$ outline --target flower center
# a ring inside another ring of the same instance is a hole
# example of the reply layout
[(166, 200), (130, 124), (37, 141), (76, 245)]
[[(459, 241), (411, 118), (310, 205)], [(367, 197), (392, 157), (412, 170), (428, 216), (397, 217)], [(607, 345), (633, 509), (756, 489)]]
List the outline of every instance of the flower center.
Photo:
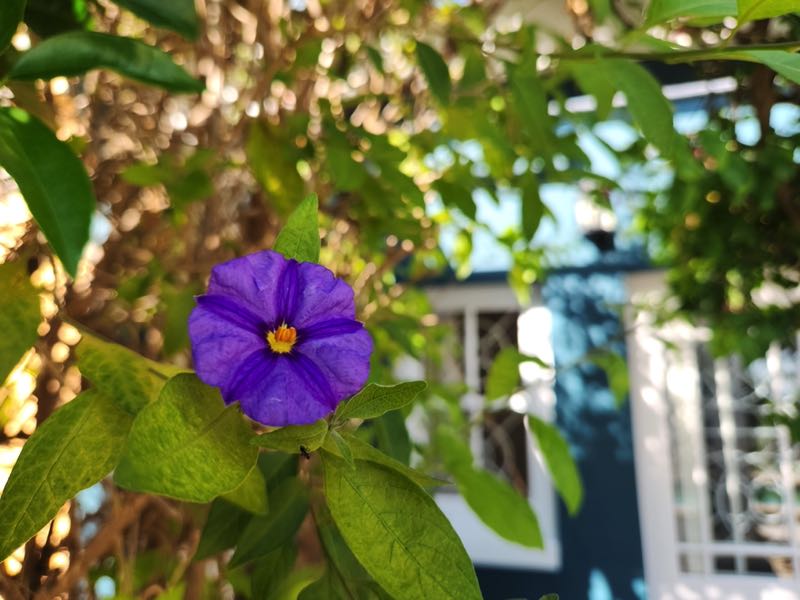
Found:
[(273, 331), (268, 332), (266, 338), (272, 351), (279, 354), (288, 353), (292, 350), (297, 338), (297, 332), (295, 328), (283, 324)]

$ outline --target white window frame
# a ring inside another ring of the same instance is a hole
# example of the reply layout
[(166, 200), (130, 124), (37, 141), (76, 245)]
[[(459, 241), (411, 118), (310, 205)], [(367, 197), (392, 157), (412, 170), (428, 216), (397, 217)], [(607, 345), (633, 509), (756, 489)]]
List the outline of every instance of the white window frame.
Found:
[[(666, 286), (663, 272), (646, 272), (627, 276), (626, 285), (630, 301), (626, 315), (627, 345), (635, 454), (635, 464), (645, 575), (650, 600), (800, 600), (800, 561), (795, 558), (795, 575), (793, 579), (744, 574), (713, 573), (707, 563), (702, 574), (687, 573), (679, 570), (678, 554), (692, 545), (678, 541), (674, 496), (672, 453), (668, 416), (667, 394), (682, 394), (692, 402), (699, 402), (699, 373), (696, 363), (686, 358), (693, 344), (708, 338), (708, 332), (683, 322), (674, 322), (660, 326), (654, 325), (653, 315), (636, 307), (657, 302), (665, 296)], [(760, 556), (749, 543), (709, 542), (695, 544), (699, 550), (724, 547), (725, 552), (735, 556), (750, 554)], [(669, 340), (679, 357), (669, 365), (664, 339)], [(702, 435), (700, 422), (687, 423), (689, 434), (695, 437)], [(704, 470), (699, 468), (692, 471), (692, 479), (704, 486)], [(775, 547), (776, 552), (786, 552), (786, 547)], [(692, 447), (703, 448), (703, 443), (699, 441)], [(769, 551), (765, 544), (758, 544), (763, 551)], [(708, 502), (701, 495), (701, 502)]]
[[(544, 549), (532, 549), (501, 538), (481, 521), (457, 492), (441, 492), (435, 495), (436, 502), (452, 523), (474, 563), (480, 566), (491, 566), (515, 569), (556, 571), (561, 567), (561, 546), (559, 538), (555, 494), (539, 451), (527, 435), (526, 442), (527, 455), (526, 459), (529, 488), (528, 500), (537, 515), (544, 542)], [(483, 312), (518, 311), (518, 347), (523, 353), (537, 356), (549, 364), (554, 363), (551, 337), (552, 321), (548, 310), (537, 297), (529, 306), (521, 306), (508, 284), (472, 284), (460, 283), (427, 288), (426, 292), (436, 313), (441, 315), (462, 314), (464, 318), (464, 341), (463, 354), (465, 381), (471, 391), (462, 398), (462, 406), (468, 413), (482, 408), (483, 397), (478, 393), (480, 382), (478, 315)], [(529, 413), (549, 421), (553, 420), (555, 400), (552, 370), (540, 368), (532, 363), (525, 363), (520, 370)], [(472, 432), (470, 443), (476, 457), (482, 454), (482, 432), (477, 426)]]

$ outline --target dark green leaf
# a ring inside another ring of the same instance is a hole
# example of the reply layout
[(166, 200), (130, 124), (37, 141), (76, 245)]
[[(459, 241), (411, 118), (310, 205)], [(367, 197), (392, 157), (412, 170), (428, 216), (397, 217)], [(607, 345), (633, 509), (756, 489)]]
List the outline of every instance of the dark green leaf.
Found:
[(195, 560), (202, 560), (234, 546), (243, 530), (253, 517), (251, 513), (219, 497), (212, 503), (195, 555)]
[(290, 572), (280, 583), (272, 593), (268, 600), (297, 600), (304, 591), (306, 589), (322, 576), (324, 572), (322, 566), (310, 566), (300, 568)]
[(7, 48), (16, 32), (19, 23), (22, 19), (24, 12), (26, 0), (3, 0), (0, 4), (0, 54)]
[(432, 94), (441, 104), (445, 105), (449, 102), (452, 85), (447, 64), (438, 52), (430, 46), (417, 40), (416, 45), (416, 53), (417, 61), (428, 83), (428, 86)]
[(624, 403), (628, 393), (629, 387), (627, 364), (624, 358), (618, 354), (610, 351), (600, 350), (594, 350), (586, 356), (587, 360), (602, 369), (605, 373), (607, 377), (609, 388), (614, 396), (617, 407), (620, 407)]
[(336, 128), (332, 123), (326, 127), (326, 164), (335, 185), (339, 190), (348, 191), (359, 189), (364, 183), (366, 179), (366, 172), (363, 164), (355, 161), (352, 156), (352, 148), (346, 136)]
[(120, 456), (132, 419), (108, 397), (90, 389), (56, 411), (39, 426), (24, 446), (0, 498), (0, 557), (5, 558), (51, 520), (64, 503), (80, 491), (98, 482), (114, 468)]
[(337, 417), (342, 420), (354, 418), (361, 419), (371, 419), (379, 417), (387, 412), (401, 408), (413, 402), (417, 395), (426, 388), (426, 383), (422, 381), (415, 381), (411, 382), (405, 382), (390, 386), (375, 384), (369, 384), (354, 396), (344, 403), (339, 405), (337, 412)]
[(253, 439), (252, 443), (259, 446), (292, 454), (302, 453), (301, 447), (308, 452), (316, 451), (323, 443), (328, 433), (328, 423), (323, 419), (309, 425), (295, 426), (287, 426), (258, 436)]
[(237, 544), (236, 550), (230, 562), (231, 568), (264, 556), (282, 546), (294, 536), (305, 517), (308, 510), (308, 490), (297, 478), (290, 478), (283, 482), (274, 492), (271, 496), (270, 512), (266, 515), (253, 518), (242, 534)]
[(203, 84), (189, 75), (184, 69), (174, 63), (169, 55), (159, 49), (134, 39), (88, 31), (72, 31), (49, 38), (22, 54), (12, 68), (9, 77), (18, 80), (49, 79), (58, 76), (77, 76), (94, 69), (105, 68), (113, 70), (124, 76), (174, 92), (201, 92), (204, 88)]
[(459, 491), (469, 506), (482, 521), (502, 537), (525, 546), (540, 548), (544, 546), (537, 518), (526, 498), (506, 483), (487, 471), (473, 467), (471, 453), (465, 443), (452, 431), (440, 427), (436, 435), (436, 441), (448, 470), (455, 478)]
[(580, 509), (583, 498), (583, 488), (579, 472), (570, 452), (569, 446), (556, 427), (534, 416), (529, 416), (528, 420), (531, 431), (536, 440), (555, 486), (565, 503), (570, 514), (574, 515)]
[(194, 298), (196, 289), (190, 288), (177, 288), (171, 285), (164, 285), (162, 289), (161, 298), (164, 322), (163, 331), (163, 345), (162, 350), (165, 356), (171, 356), (186, 348), (189, 344), (188, 331), (188, 318), (196, 304)]
[(800, 12), (800, 4), (795, 0), (737, 0), (738, 12), (738, 17), (737, 19), (740, 24), (750, 21), (775, 17), (787, 14)]
[(76, 349), (79, 369), (92, 385), (111, 396), (121, 407), (134, 416), (146, 405), (155, 401), (168, 379), (179, 372), (178, 368), (152, 361), (120, 345), (103, 341), (83, 331), (82, 338)]
[(96, 202), (91, 185), (83, 165), (66, 144), (58, 140), (48, 128), (35, 118), (18, 108), (0, 108), (0, 164), (15, 180), (32, 214), (54, 251), (59, 257), (68, 273), (75, 276), (79, 259), (89, 236), (89, 226)]
[(305, 198), (289, 217), (288, 221), (279, 234), (274, 246), (274, 250), (281, 253), (287, 258), (292, 258), (301, 262), (315, 262), (319, 261), (320, 243), (318, 220), (318, 200), (314, 193)]
[(154, 25), (170, 29), (179, 33), (185, 37), (192, 40), (196, 39), (198, 34), (198, 22), (193, 0), (171, 0), (167, 1), (159, 0), (114, 0), (116, 4), (126, 8)]
[(203, 385), (193, 374), (179, 374), (166, 383), (157, 401), (144, 407), (139, 413), (131, 429), (124, 454), (115, 472), (115, 480), (120, 486), (134, 490), (158, 494), (186, 501), (204, 503), (235, 489), (242, 483), (256, 461), (258, 449), (249, 443), (253, 433), (235, 405), (225, 406), (217, 389)]
[(470, 190), (462, 185), (444, 180), (438, 180), (434, 185), (436, 190), (438, 191), (442, 198), (443, 203), (447, 206), (456, 208), (469, 218), (475, 221), (476, 213), (476, 206)]
[(352, 469), (342, 459), (323, 451), (324, 487), (331, 514), (349, 548), (361, 564), (382, 588), (395, 597), (411, 600), (429, 600), (448, 599), (459, 600), (480, 599), (481, 595), (472, 563), (455, 531), (429, 495), (397, 472), (367, 461), (356, 461), (356, 468)]
[(373, 425), (377, 439), (378, 447), (386, 454), (404, 464), (409, 464), (411, 449), (411, 444), (406, 426), (404, 417), (401, 411), (391, 411), (378, 418), (373, 421)]
[(281, 587), (291, 572), (297, 556), (296, 546), (292, 543), (287, 543), (263, 557), (253, 563), (251, 583), (251, 600), (274, 600)]
[(576, 61), (569, 65), (569, 69), (581, 90), (585, 93), (594, 97), (597, 104), (596, 110), (597, 118), (602, 121), (608, 117), (612, 108), (613, 98), (617, 90), (614, 80), (609, 78), (605, 69), (597, 67), (597, 63), (603, 59), (598, 59), (593, 61)]
[(240, 486), (222, 496), (226, 500), (254, 514), (266, 514), (268, 509), (267, 488), (267, 484), (261, 471), (257, 465), (254, 465), (250, 472)]
[(559, 600), (559, 595), (555, 593), (551, 593), (540, 597), (539, 600)]
[(0, 384), (4, 381), (26, 351), (34, 344), (38, 337), (37, 328), (41, 320), (38, 293), (31, 283), (23, 260), (0, 265), (0, 326), (0, 331), (5, 332), (0, 338)]
[(24, 21), (27, 26), (41, 38), (45, 38), (72, 30), (85, 28), (90, 20), (85, 0), (28, 0), (25, 8)]
[(736, 16), (737, 12), (736, 0), (652, 0), (648, 9), (646, 21), (648, 25), (654, 25), (678, 18), (699, 19), (706, 21), (718, 22), (727, 16)]

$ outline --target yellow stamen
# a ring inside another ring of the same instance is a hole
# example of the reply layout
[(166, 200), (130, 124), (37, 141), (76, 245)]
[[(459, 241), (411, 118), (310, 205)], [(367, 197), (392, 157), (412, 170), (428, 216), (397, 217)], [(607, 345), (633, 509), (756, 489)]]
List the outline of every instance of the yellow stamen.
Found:
[(267, 340), (272, 351), (279, 354), (288, 353), (292, 350), (297, 338), (297, 332), (295, 328), (282, 324), (276, 330), (268, 332), (267, 336)]

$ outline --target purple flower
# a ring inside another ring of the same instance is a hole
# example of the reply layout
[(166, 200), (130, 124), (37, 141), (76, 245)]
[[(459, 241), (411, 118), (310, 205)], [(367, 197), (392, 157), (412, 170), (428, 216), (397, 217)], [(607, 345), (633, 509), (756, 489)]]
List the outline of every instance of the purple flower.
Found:
[(212, 271), (207, 293), (197, 298), (197, 306), (189, 317), (189, 331), (197, 375), (206, 384), (219, 387), (226, 405), (238, 401), (244, 413), (262, 424), (273, 426), (311, 423), (333, 412), (339, 402), (360, 390), (368, 378), (372, 340), (360, 322), (356, 321), (353, 290), (326, 268), (312, 263), (299, 263), (272, 251), (263, 251), (217, 265)]

